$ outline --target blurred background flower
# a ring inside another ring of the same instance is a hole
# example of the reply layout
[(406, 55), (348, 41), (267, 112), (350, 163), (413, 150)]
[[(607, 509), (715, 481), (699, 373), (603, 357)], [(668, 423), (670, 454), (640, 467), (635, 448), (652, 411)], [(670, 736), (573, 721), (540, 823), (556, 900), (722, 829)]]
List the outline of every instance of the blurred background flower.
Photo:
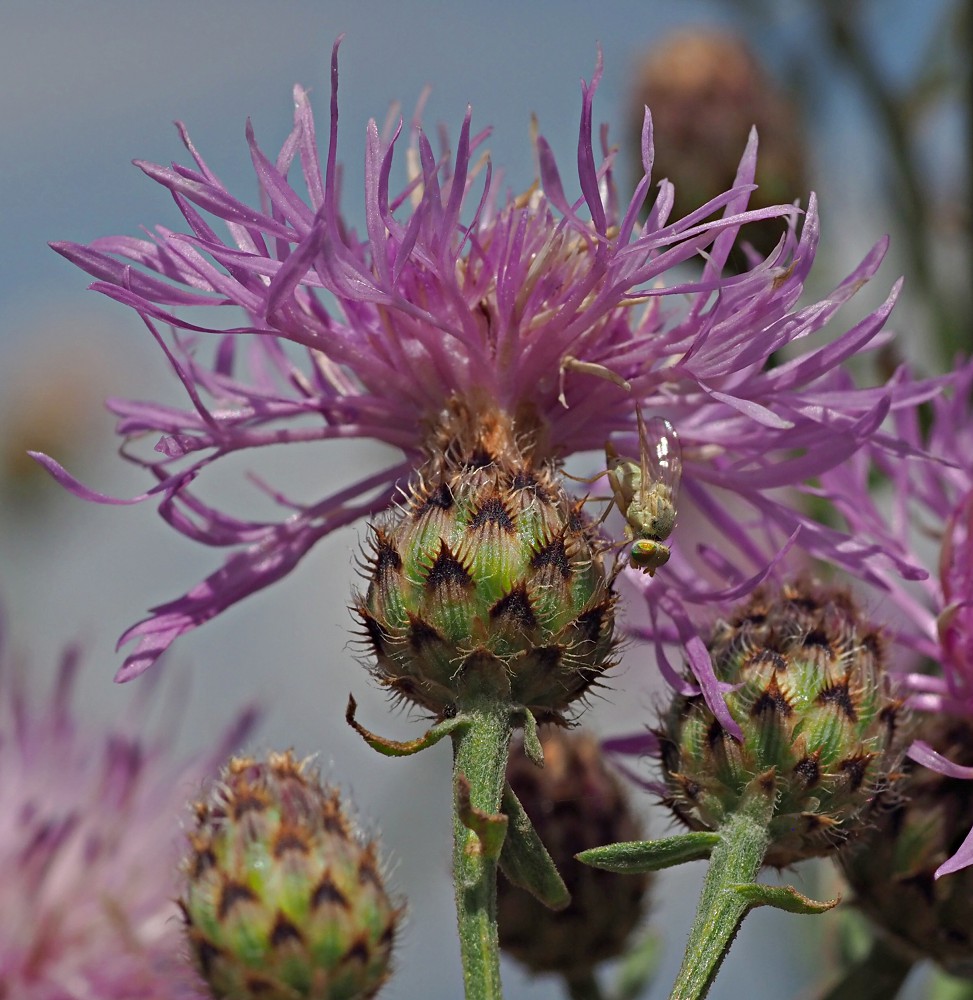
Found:
[(621, 875), (581, 864), (574, 856), (593, 846), (643, 839), (641, 824), (630, 803), (628, 790), (611, 771), (595, 738), (583, 731), (547, 726), (538, 731), (544, 751), (544, 768), (538, 768), (526, 755), (522, 741), (513, 745), (507, 771), (508, 781), (556, 865), (572, 897), (567, 907), (559, 912), (550, 909), (501, 875), (498, 894), (498, 926), (501, 948), (537, 976), (560, 975), (570, 996), (584, 996), (586, 989), (596, 993), (591, 984), (600, 963), (623, 954), (635, 946), (636, 929), (649, 907), (651, 878), (646, 875)]
[[(656, 148), (655, 175), (668, 178), (675, 184), (674, 217), (680, 217), (733, 185), (739, 153), (752, 127), (756, 127), (761, 139), (755, 182), (759, 185), (750, 202), (753, 208), (798, 201), (807, 207), (809, 165), (802, 114), (793, 93), (774, 78), (758, 60), (744, 38), (729, 31), (699, 26), (663, 36), (644, 53), (632, 91), (631, 133), (638, 136), (644, 107), (652, 112)], [(785, 232), (781, 220), (766, 220), (746, 226), (741, 233), (761, 256), (767, 256)], [(744, 270), (747, 261), (739, 248), (729, 261)]]
[(170, 732), (152, 735), (152, 728), (171, 729), (184, 691), (176, 691), (157, 727), (150, 725), (148, 690), (132, 693), (124, 720), (104, 731), (79, 720), (72, 702), (81, 655), (76, 647), (64, 652), (51, 693), (39, 698), (35, 675), (7, 649), (0, 648), (0, 889), (0, 996), (33, 1000), (199, 1000), (205, 997), (190, 967), (175, 898), (180, 884), (181, 824), (186, 819), (189, 799), (251, 732), (256, 716), (252, 710), (241, 714), (196, 759), (179, 761)]

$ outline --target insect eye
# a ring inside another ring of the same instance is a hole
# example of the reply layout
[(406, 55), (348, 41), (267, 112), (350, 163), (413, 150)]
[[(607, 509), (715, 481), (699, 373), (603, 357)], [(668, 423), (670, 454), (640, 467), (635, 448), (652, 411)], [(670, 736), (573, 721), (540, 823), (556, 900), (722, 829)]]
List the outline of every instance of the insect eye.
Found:
[(670, 557), (670, 550), (665, 546), (650, 540), (637, 540), (632, 544), (630, 552), (630, 564), (652, 575), (654, 571), (664, 565)]

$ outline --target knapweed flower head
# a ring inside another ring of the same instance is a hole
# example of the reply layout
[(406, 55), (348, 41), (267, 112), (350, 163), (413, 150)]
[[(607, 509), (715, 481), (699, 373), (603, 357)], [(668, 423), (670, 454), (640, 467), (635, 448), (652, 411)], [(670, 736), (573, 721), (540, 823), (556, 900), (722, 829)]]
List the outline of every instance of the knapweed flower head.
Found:
[[(909, 585), (887, 573), (880, 573), (889, 630), (903, 654), (898, 664), (903, 689), (909, 693), (909, 704), (917, 710), (960, 719), (973, 720), (973, 398), (973, 362), (967, 361), (947, 378), (948, 390), (931, 401), (931, 420), (925, 430), (917, 412), (902, 411), (895, 415), (895, 433), (912, 454), (908, 461), (892, 462), (887, 454), (870, 446), (844, 466), (828, 472), (821, 482), (856, 536), (900, 553), (900, 557), (928, 570), (925, 578)], [(973, 768), (957, 765), (920, 740), (909, 750), (912, 758), (948, 776), (973, 779)], [(973, 863), (973, 833), (953, 856), (937, 870), (940, 876)], [(903, 385), (915, 384), (904, 372), (899, 376)]]
[(195, 804), (196, 823), (190, 835), (182, 906), (188, 937), (200, 971), (217, 1000), (365, 1000), (375, 996), (387, 977), (396, 928), (403, 911), (386, 893), (376, 841), (365, 839), (350, 821), (338, 790), (324, 786), (309, 760), (299, 761), (291, 751), (270, 753), (267, 758), (233, 757), (205, 798)]
[[(458, 405), (478, 419), (512, 419), (526, 458), (541, 463), (601, 448), (613, 434), (621, 454), (638, 455), (634, 402), (673, 423), (683, 447), (683, 501), (697, 509), (720, 541), (704, 549), (702, 574), (692, 540), (673, 536), (674, 558), (651, 580), (660, 614), (677, 613), (683, 602), (724, 601), (755, 586), (768, 569), (750, 535), (769, 536), (773, 553), (791, 544), (843, 565), (864, 565), (875, 553), (808, 517), (780, 493), (847, 458), (876, 434), (890, 409), (910, 402), (894, 387), (858, 389), (841, 369), (845, 359), (867, 347), (882, 329), (897, 292), (853, 327), (801, 352), (798, 345), (820, 330), (875, 272), (885, 251), (884, 240), (824, 300), (798, 305), (818, 244), (818, 215), (813, 196), (800, 228), (792, 205), (746, 211), (756, 164), (756, 135), (745, 146), (733, 187), (679, 220), (672, 220), (673, 188), (663, 180), (645, 223), (638, 221), (651, 184), (652, 128), (647, 112), (640, 142), (644, 172), (628, 205), (619, 202), (605, 130), (598, 157), (591, 120), (601, 64), (583, 89), (575, 183), (566, 182), (545, 139), (536, 138), (538, 178), (523, 194), (503, 194), (467, 110), (455, 148), (437, 152), (419, 125), (367, 126), (360, 233), (339, 206), (337, 48), (333, 56), (330, 132), (323, 166), (307, 94), (296, 87), (294, 128), (276, 157), (265, 155), (248, 126), (247, 141), (260, 189), (260, 206), (250, 206), (227, 191), (179, 126), (194, 166), (138, 164), (171, 194), (187, 223), (182, 233), (159, 227), (144, 238), (112, 237), (55, 248), (95, 277), (94, 288), (135, 309), (166, 353), (191, 402), (187, 408), (112, 400), (126, 456), (149, 471), (153, 486), (136, 500), (159, 497), (162, 517), (187, 537), (232, 551), (224, 565), (182, 597), (157, 607), (120, 640), (137, 644), (117, 676), (124, 681), (144, 671), (173, 640), (291, 571), (317, 540), (334, 529), (384, 509), (413, 471), (452, 445), (447, 427)], [(277, 521), (246, 521), (217, 509), (196, 493), (195, 481), (227, 455), (277, 444), (374, 439), (396, 448), (399, 457), (375, 474), (304, 504), (269, 490), (287, 513)], [(724, 275), (724, 265), (742, 225), (778, 215), (790, 223), (780, 245), (743, 275)], [(118, 503), (81, 485), (51, 459), (41, 458), (63, 484), (87, 499)], [(718, 702), (718, 687), (705, 656), (693, 663), (708, 699)], [(393, 181), (401, 142), (407, 143), (405, 180)], [(131, 447), (146, 434), (156, 442), (149, 457)], [(794, 355), (771, 368), (768, 360), (797, 345)], [(207, 310), (228, 318), (204, 323)]]
[(164, 739), (148, 739), (134, 730), (144, 727), (144, 712), (133, 712), (128, 726), (105, 733), (86, 731), (71, 712), (72, 687), (80, 664), (77, 649), (65, 653), (53, 691), (46, 704), (37, 704), (8, 653), (0, 663), (0, 916), (0, 997), (20, 1000), (204, 1000), (208, 995), (192, 971), (174, 899), (178, 888), (180, 824), (187, 800), (202, 780), (243, 739), (255, 720), (248, 712), (221, 736), (208, 754), (179, 765)]
[(584, 981), (600, 963), (624, 954), (647, 907), (648, 875), (619, 874), (579, 863), (574, 856), (585, 850), (607, 844), (642, 839), (642, 826), (633, 809), (627, 790), (611, 771), (593, 734), (548, 726), (539, 732), (544, 751), (544, 766), (540, 769), (527, 755), (521, 742), (513, 746), (507, 769), (507, 779), (559, 871), (572, 898), (564, 910), (551, 910), (524, 889), (501, 877), (498, 893), (498, 929), (501, 948), (524, 964), (533, 974), (558, 973), (568, 982)]
[[(953, 975), (973, 978), (973, 868), (968, 867), (937, 879), (936, 872), (955, 854), (973, 821), (973, 782), (945, 775), (908, 760), (904, 762), (905, 777), (869, 811), (869, 829), (838, 855), (841, 866), (855, 893), (854, 902), (901, 950), (917, 959), (932, 958)], [(973, 764), (973, 726), (970, 719), (931, 714), (920, 717), (920, 736), (946, 758), (960, 766)]]
[(667, 793), (665, 797), (676, 816), (694, 830), (717, 830), (739, 807), (749, 785), (763, 775), (772, 774), (777, 791), (765, 864), (784, 868), (804, 858), (831, 853), (861, 825), (861, 816), (876, 793), (886, 785), (905, 748), (900, 724), (901, 704), (892, 691), (882, 639), (847, 593), (805, 582), (759, 592), (714, 627), (708, 646), (719, 678), (731, 689), (725, 700), (743, 740), (733, 739), (700, 696), (674, 698), (658, 734)]
[(373, 674), (387, 690), (442, 719), (457, 714), (469, 697), (479, 698), (485, 684), (501, 698), (526, 707), (538, 721), (565, 720), (565, 714), (614, 662), (614, 596), (604, 560), (606, 545), (579, 502), (568, 497), (561, 478), (548, 462), (536, 466), (516, 443), (510, 421), (484, 421), (470, 439), (463, 426), (468, 414), (458, 413), (456, 448), (422, 467), (404, 505), (373, 533), (367, 592), (355, 602), (366, 649), (375, 662)]

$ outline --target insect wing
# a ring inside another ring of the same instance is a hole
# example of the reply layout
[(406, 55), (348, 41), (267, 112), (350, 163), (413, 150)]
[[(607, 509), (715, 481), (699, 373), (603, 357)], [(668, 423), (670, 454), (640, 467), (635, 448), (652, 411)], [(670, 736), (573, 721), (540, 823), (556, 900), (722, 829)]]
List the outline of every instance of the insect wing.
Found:
[(642, 462), (644, 467), (643, 475), (648, 481), (662, 484), (668, 490), (672, 504), (676, 502), (682, 475), (682, 458), (678, 436), (672, 424), (663, 417), (653, 417), (647, 422), (640, 421), (641, 447)]

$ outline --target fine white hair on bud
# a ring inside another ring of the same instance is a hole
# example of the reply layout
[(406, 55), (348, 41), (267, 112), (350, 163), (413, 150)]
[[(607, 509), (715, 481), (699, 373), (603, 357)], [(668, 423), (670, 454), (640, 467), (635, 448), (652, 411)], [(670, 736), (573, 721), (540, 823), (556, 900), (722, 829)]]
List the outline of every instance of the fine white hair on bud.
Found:
[(849, 835), (871, 799), (889, 783), (905, 745), (900, 702), (893, 694), (885, 667), (884, 645), (878, 632), (865, 621), (849, 594), (803, 583), (761, 592), (713, 629), (709, 647), (718, 679), (730, 689), (725, 699), (730, 715), (743, 731), (742, 742), (727, 733), (700, 696), (675, 698), (659, 731), (668, 802), (677, 817), (696, 830), (716, 830), (738, 806), (746, 786), (756, 777), (773, 769), (778, 790), (765, 864), (780, 867), (835, 850)]
[(185, 885), (181, 903), (188, 938), (198, 969), (213, 995), (220, 1000), (262, 1000), (267, 997), (295, 1000), (369, 1000), (387, 979), (396, 929), (403, 910), (386, 893), (376, 842), (364, 839), (349, 819), (336, 789), (323, 786), (309, 761), (299, 761), (291, 751), (270, 754), (265, 761), (242, 756), (230, 760), (207, 798), (195, 804), (195, 828), (190, 832)]
[(460, 706), (470, 683), (480, 687), (487, 676), (494, 679), (498, 695), (530, 710), (538, 721), (559, 721), (614, 662), (614, 594), (602, 555), (606, 547), (579, 502), (569, 498), (554, 465), (534, 462), (501, 413), (481, 414), (474, 419), (459, 408), (447, 418), (448, 428), (400, 508), (372, 534), (372, 549), (366, 568), (370, 585), (355, 606), (376, 679), (394, 694), (443, 719)]

